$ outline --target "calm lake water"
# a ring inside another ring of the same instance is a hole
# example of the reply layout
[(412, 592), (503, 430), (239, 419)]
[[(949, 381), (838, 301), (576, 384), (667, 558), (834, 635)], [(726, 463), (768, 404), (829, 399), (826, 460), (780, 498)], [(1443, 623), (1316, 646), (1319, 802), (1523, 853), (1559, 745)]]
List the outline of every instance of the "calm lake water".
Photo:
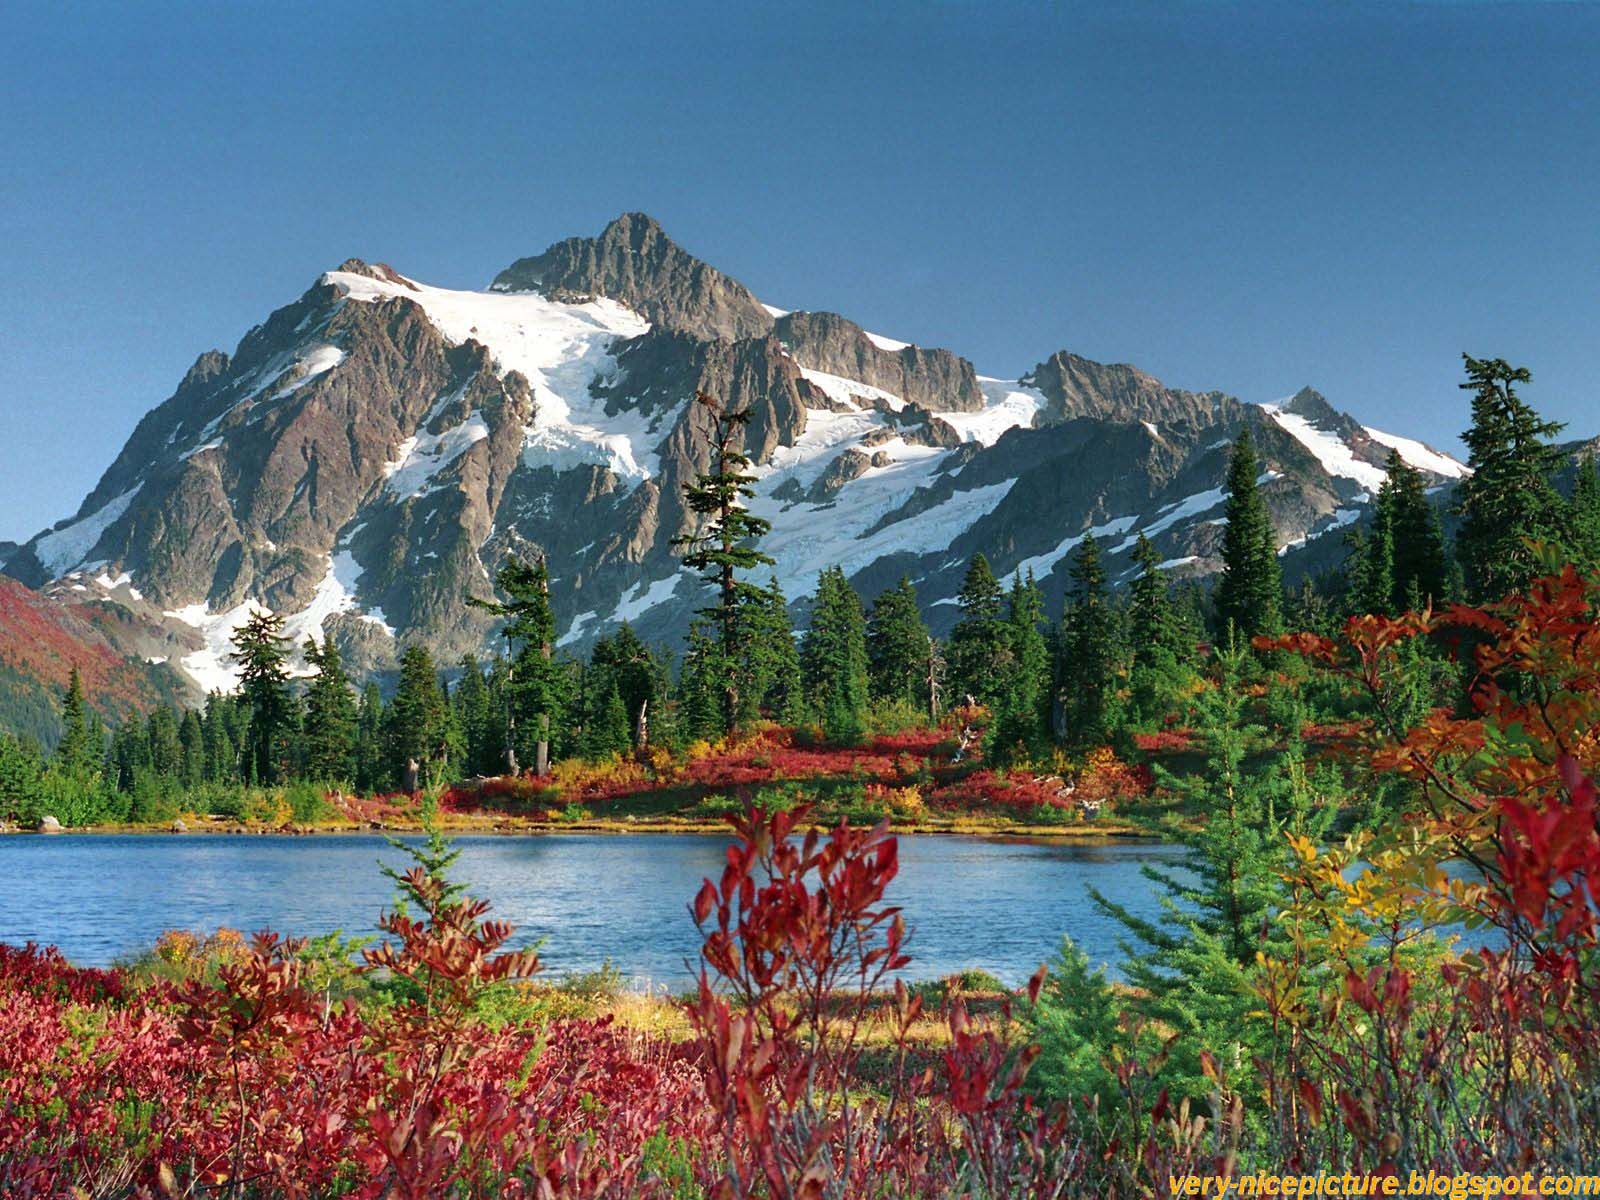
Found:
[[(269, 928), (294, 935), (369, 933), (394, 891), (377, 866), (404, 861), (380, 836), (283, 837), (210, 834), (182, 836), (16, 836), (0, 838), (0, 942), (55, 944), (80, 965), (103, 965), (147, 947), (166, 929)], [(1140, 915), (1161, 912), (1140, 866), (1178, 862), (1180, 849), (1146, 842), (1087, 845), (911, 835), (900, 839), (901, 872), (889, 890), (912, 930), (910, 977), (933, 978), (966, 968), (983, 968), (1016, 985), (1055, 952), (1062, 934), (1070, 934), (1096, 964), (1116, 962), (1118, 926), (1097, 912), (1087, 893), (1091, 885)], [(539, 837), (462, 837), (457, 875), (530, 939), (544, 937), (543, 958), (552, 973), (591, 970), (609, 959), (637, 986), (686, 984), (700, 944), (687, 907), (704, 876), (719, 877), (726, 839), (719, 836), (651, 835), (617, 836), (555, 835)]]

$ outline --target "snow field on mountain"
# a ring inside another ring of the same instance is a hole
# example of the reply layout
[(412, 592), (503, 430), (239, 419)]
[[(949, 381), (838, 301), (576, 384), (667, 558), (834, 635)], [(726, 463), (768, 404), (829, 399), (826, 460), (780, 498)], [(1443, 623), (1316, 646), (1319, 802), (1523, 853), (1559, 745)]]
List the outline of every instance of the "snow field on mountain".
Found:
[(59, 578), (72, 568), (82, 563), (108, 528), (125, 513), (143, 486), (142, 482), (110, 501), (94, 512), (38, 539), (34, 544), (35, 556), (53, 577)]
[(1382, 484), (1386, 474), (1382, 467), (1361, 461), (1338, 436), (1320, 429), (1305, 417), (1285, 412), (1275, 405), (1262, 405), (1274, 421), (1315, 456), (1329, 475), (1353, 480), (1369, 491), (1376, 491)]
[(1401, 458), (1411, 466), (1451, 478), (1462, 478), (1470, 473), (1466, 465), (1453, 458), (1432, 449), (1422, 442), (1392, 434), (1370, 427), (1364, 427), (1366, 431), (1375, 441), (1399, 452)]
[(607, 416), (603, 404), (589, 393), (593, 379), (617, 372), (611, 348), (615, 340), (639, 336), (649, 330), (649, 322), (613, 300), (602, 298), (579, 304), (563, 304), (534, 293), (454, 291), (407, 281), (399, 283), (336, 270), (323, 277), (344, 290), (350, 299), (366, 302), (398, 297), (416, 301), (443, 336), (454, 344), (475, 340), (487, 347), (501, 372), (517, 371), (527, 378), (534, 391), (536, 415), (526, 434), (524, 456), (530, 465), (566, 466), (600, 461), (625, 478), (640, 480), (660, 473), (655, 447), (672, 422), (670, 416), (651, 417), (634, 411)]

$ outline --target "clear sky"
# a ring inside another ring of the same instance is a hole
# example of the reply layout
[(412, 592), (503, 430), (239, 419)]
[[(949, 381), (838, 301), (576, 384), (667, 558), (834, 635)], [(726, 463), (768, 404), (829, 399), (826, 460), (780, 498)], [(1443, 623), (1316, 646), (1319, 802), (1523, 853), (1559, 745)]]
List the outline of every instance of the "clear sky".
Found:
[(74, 511), (143, 412), (167, 396), (200, 350), (233, 347), (244, 331), (351, 254), (445, 286), (482, 286), (507, 263), (635, 208), (655, 215), (678, 241), (782, 307), (840, 310), (879, 333), (964, 352), (983, 373), (1015, 377), (1058, 348), (1143, 366), (1171, 384), (1268, 401), (1309, 383), (1366, 421), (1458, 451), (1460, 351), (1507, 358), (1533, 369), (1529, 400), (1579, 433), (1600, 432), (1592, 370), (1600, 319), (1600, 8), (1565, 4), (1216, 5), (940, 4), (353, 4), (74, 5), (11, 0), (0, 11), (0, 537), (21, 538)]

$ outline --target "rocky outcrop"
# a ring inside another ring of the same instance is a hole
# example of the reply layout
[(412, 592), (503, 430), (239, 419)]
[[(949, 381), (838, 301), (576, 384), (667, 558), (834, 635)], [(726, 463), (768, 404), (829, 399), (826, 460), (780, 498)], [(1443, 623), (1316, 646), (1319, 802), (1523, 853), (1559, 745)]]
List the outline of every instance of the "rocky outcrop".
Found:
[(1050, 402), (1043, 419), (1060, 421), (1083, 417), (1117, 421), (1149, 420), (1154, 423), (1198, 429), (1240, 419), (1242, 403), (1218, 391), (1198, 393), (1169, 388), (1148, 373), (1127, 364), (1101, 364), (1067, 351), (1059, 351), (1022, 378), (1022, 383), (1038, 388)]
[(893, 350), (880, 347), (861, 327), (836, 314), (824, 312), (792, 312), (778, 319), (774, 330), (802, 366), (871, 385), (930, 411), (975, 412), (983, 407), (984, 399), (972, 363), (947, 350), (907, 346)]
[(642, 213), (630, 213), (613, 220), (597, 238), (566, 238), (535, 257), (520, 259), (498, 275), (491, 286), (498, 291), (538, 291), (557, 300), (608, 297), (647, 317), (653, 325), (705, 339), (760, 337), (772, 329), (774, 319), (745, 286), (679, 248), (653, 219)]

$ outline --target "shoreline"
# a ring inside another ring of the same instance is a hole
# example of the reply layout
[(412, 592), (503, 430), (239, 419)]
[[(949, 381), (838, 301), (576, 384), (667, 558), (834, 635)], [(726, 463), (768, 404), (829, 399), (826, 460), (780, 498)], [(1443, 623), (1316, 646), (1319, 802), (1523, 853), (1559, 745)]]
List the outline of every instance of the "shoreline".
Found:
[[(534, 837), (570, 835), (605, 835), (622, 837), (661, 834), (699, 836), (728, 834), (729, 826), (722, 820), (617, 819), (564, 822), (542, 822), (486, 817), (442, 819), (435, 827), (447, 835)], [(179, 829), (156, 825), (95, 825), (46, 831), (18, 829), (0, 830), (0, 837), (56, 837), (124, 835), (178, 837), (213, 836), (337, 837), (355, 835), (420, 835), (426, 831), (421, 823), (332, 824), (271, 826), (205, 821)], [(1161, 836), (1128, 824), (1112, 823), (1096, 829), (977, 821), (930, 825), (891, 825), (889, 831), (894, 836), (962, 837), (1082, 843), (1163, 842)], [(832, 823), (816, 823), (813, 827), (826, 832)]]

